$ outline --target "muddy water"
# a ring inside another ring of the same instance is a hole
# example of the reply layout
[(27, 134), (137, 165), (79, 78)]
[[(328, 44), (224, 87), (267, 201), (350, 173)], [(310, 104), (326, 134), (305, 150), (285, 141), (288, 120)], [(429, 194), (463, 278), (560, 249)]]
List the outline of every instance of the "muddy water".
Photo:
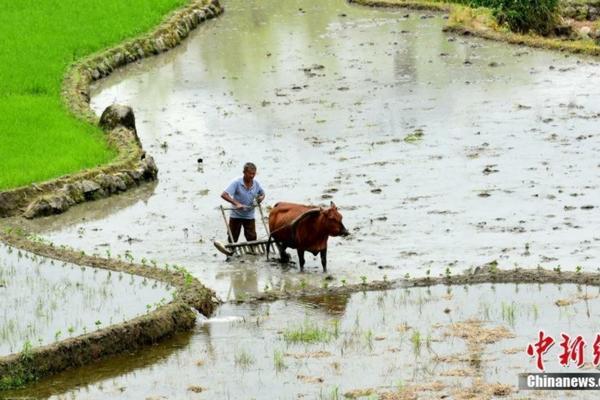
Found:
[[(505, 384), (516, 388), (518, 372), (535, 372), (535, 360), (526, 355), (525, 347), (536, 340), (539, 328), (559, 341), (561, 332), (593, 341), (599, 328), (597, 309), (600, 294), (598, 288), (569, 285), (510, 285), (506, 284), (405, 289), (382, 292), (358, 293), (346, 298), (308, 299), (303, 302), (279, 302), (257, 305), (223, 306), (215, 317), (198, 325), (192, 336), (185, 335), (135, 355), (108, 360), (88, 368), (62, 374), (14, 394), (19, 395), (35, 394), (57, 398), (95, 399), (102, 398), (187, 398), (244, 399), (339, 398), (349, 391), (372, 389), (374, 393), (390, 392), (438, 382), (433, 390), (416, 389), (420, 398), (458, 398), (461, 390), (479, 389), (480, 396), (484, 385), (474, 383), (477, 378), (488, 384)], [(560, 350), (558, 344), (544, 356), (546, 371), (566, 371), (557, 361)], [(301, 328), (321, 331), (314, 342), (299, 342), (292, 340)], [(584, 370), (591, 370), (591, 350), (587, 349)], [(510, 398), (525, 398), (533, 392), (511, 393)], [(486, 344), (472, 341), (485, 336), (490, 340)], [(560, 300), (566, 305), (559, 307), (554, 304)], [(541, 398), (553, 397), (551, 393), (544, 393)], [(565, 369), (572, 372), (577, 369), (572, 365)], [(577, 398), (586, 397), (579, 391)]]
[(34, 347), (51, 343), (55, 341), (77, 336), (114, 324), (124, 322), (154, 309), (161, 304), (171, 301), (173, 290), (163, 283), (133, 275), (83, 267), (42, 258), (5, 246), (0, 246), (0, 297), (1, 301), (0, 316), (0, 356), (20, 352), (26, 343)]
[[(134, 106), (140, 138), (159, 166), (159, 181), (145, 199), (132, 203), (131, 195), (78, 207), (62, 216), (35, 222), (35, 228), (51, 241), (102, 254), (132, 252), (135, 257), (183, 265), (225, 299), (241, 294), (298, 284), (299, 278), (320, 286), (323, 278), (317, 258), (307, 257), (307, 274), (301, 275), (260, 258), (228, 261), (212, 247), (212, 240), (227, 237), (219, 211), (220, 193), (234, 177), (240, 176), (243, 163), (251, 159), (259, 166), (257, 178), (267, 190), (267, 204), (283, 200), (327, 205), (333, 199), (340, 207), (353, 237), (330, 240), (329, 269), (336, 283), (360, 281), (361, 276), (374, 279), (441, 273), (450, 267), (455, 272), (496, 259), (501, 267), (536, 266), (595, 269), (600, 240), (597, 190), (599, 137), (597, 130), (600, 87), (592, 84), (600, 70), (592, 60), (444, 34), (441, 30), (445, 22), (443, 15), (353, 7), (342, 1), (231, 1), (224, 1), (226, 14), (202, 26), (181, 48), (118, 73), (97, 86), (92, 105), (98, 113), (114, 101)], [(423, 135), (415, 140), (404, 140), (416, 131)]]

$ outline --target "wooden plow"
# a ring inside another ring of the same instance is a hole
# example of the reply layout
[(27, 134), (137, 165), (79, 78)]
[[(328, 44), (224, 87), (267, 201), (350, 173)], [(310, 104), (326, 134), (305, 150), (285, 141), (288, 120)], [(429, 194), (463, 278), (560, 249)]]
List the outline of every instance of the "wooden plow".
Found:
[[(229, 256), (238, 255), (236, 256), (253, 255), (265, 255), (267, 251), (268, 238), (269, 234), (269, 229), (265, 219), (262, 207), (259, 203), (255, 202), (252, 208), (258, 208), (260, 215), (260, 219), (265, 230), (266, 238), (253, 241), (237, 242), (233, 244), (233, 235), (229, 226), (226, 211), (232, 210), (234, 208), (219, 206), (227, 230), (229, 241), (228, 243), (224, 243), (215, 240), (213, 243), (216, 248), (221, 252)], [(271, 253), (278, 254), (278, 249), (274, 242), (271, 242)]]

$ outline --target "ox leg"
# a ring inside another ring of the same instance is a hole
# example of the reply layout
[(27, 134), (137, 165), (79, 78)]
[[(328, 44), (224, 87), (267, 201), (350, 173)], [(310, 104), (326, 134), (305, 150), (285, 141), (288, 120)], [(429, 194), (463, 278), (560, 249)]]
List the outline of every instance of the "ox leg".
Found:
[(327, 250), (326, 248), (322, 250), (321, 249), (320, 254), (321, 262), (323, 270), (323, 272), (327, 272)]
[(289, 255), (286, 251), (286, 247), (277, 243), (276, 243), (278, 250), (280, 254), (280, 262), (283, 263), (288, 263), (290, 258)]
[(305, 261), (304, 254), (304, 250), (297, 249), (298, 256), (299, 260), (300, 271), (303, 272), (304, 268)]

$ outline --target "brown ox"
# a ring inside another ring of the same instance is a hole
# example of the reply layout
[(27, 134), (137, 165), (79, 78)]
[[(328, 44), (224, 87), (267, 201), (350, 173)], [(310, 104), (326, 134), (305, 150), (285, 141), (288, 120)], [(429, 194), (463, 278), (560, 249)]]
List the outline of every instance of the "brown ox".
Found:
[(271, 232), (267, 246), (267, 259), (269, 255), (270, 241), (275, 240), (281, 255), (281, 259), (284, 263), (289, 260), (289, 256), (284, 252), (286, 248), (296, 248), (298, 255), (300, 268), (302, 272), (305, 265), (304, 252), (308, 251), (315, 255), (320, 254), (323, 271), (327, 271), (327, 243), (329, 236), (348, 236), (349, 232), (342, 223), (342, 216), (332, 201), (329, 208), (321, 208), (314, 206), (280, 202), (273, 207), (269, 215), (269, 228)]

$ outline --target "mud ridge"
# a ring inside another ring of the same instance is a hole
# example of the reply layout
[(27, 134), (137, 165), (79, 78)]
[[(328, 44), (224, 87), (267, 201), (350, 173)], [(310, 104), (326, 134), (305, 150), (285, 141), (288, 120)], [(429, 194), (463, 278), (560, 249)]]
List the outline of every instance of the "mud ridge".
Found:
[(412, 0), (349, 0), (347, 2), (370, 7), (395, 8), (408, 8), (418, 10), (445, 11), (449, 12), (452, 8), (452, 5), (447, 3)]
[[(156, 179), (157, 169), (152, 157), (146, 154), (142, 148), (134, 128), (118, 125), (107, 130), (107, 140), (110, 146), (116, 149), (118, 154), (115, 160), (106, 165), (57, 178), (52, 180), (0, 192), (0, 218), (21, 215), (30, 218), (64, 212), (72, 206), (81, 202), (94, 200), (124, 191), (143, 182)], [(69, 70), (63, 83), (62, 96), (70, 111), (78, 118), (93, 124), (98, 124), (98, 118), (90, 107), (90, 84), (109, 75), (115, 70), (128, 64), (169, 50), (177, 46), (202, 22), (222, 14), (223, 10), (218, 0), (191, 0), (188, 5), (174, 12), (150, 34), (128, 41), (111, 49), (89, 56), (78, 62)]]
[[(86, 364), (107, 356), (156, 342), (181, 330), (189, 330), (194, 326), (196, 316), (192, 307), (208, 317), (219, 302), (214, 293), (183, 269), (172, 271), (91, 256), (64, 247), (56, 248), (51, 245), (33, 240), (22, 232), (15, 234), (8, 231), (0, 233), (0, 240), (8, 245), (42, 256), (76, 264), (134, 274), (170, 283), (178, 289), (174, 301), (143, 316), (87, 334), (0, 358), (0, 390), (18, 387), (41, 377)], [(118, 151), (117, 159), (107, 165), (40, 183), (0, 192), (0, 218), (19, 215), (29, 218), (63, 212), (75, 204), (108, 196), (128, 189), (144, 181), (156, 179), (157, 169), (152, 158), (143, 151), (134, 126), (119, 123), (106, 129), (108, 143)], [(170, 15), (162, 24), (151, 33), (108, 50), (90, 56), (75, 64), (69, 71), (63, 85), (62, 96), (71, 111), (79, 118), (93, 124), (98, 124), (98, 118), (90, 108), (90, 83), (107, 76), (119, 67), (174, 48), (196, 27), (205, 20), (216, 17), (224, 11), (217, 0), (192, 0), (188, 5)]]
[(18, 387), (44, 376), (99, 360), (104, 357), (148, 345), (170, 336), (180, 331), (192, 329), (195, 324), (196, 316), (194, 309), (206, 316), (210, 316), (219, 302), (214, 292), (183, 269), (173, 271), (116, 260), (91, 256), (63, 247), (58, 247), (33, 240), (22, 232), (16, 233), (0, 232), (0, 240), (8, 245), (45, 257), (71, 263), (137, 275), (169, 283), (178, 289), (173, 301), (143, 316), (87, 334), (0, 358), (0, 390)]
[(490, 283), (504, 284), (508, 283), (537, 284), (560, 284), (567, 283), (594, 286), (600, 287), (600, 273), (581, 272), (550, 270), (542, 268), (530, 269), (517, 268), (510, 270), (500, 270), (493, 264), (489, 264), (457, 275), (434, 277), (426, 277), (367, 282), (356, 284), (324, 288), (306, 288), (288, 291), (269, 291), (243, 299), (230, 300), (230, 303), (247, 303), (270, 302), (280, 300), (289, 300), (319, 297), (349, 295), (360, 292), (388, 290), (398, 288), (425, 287), (438, 285), (457, 286)]

